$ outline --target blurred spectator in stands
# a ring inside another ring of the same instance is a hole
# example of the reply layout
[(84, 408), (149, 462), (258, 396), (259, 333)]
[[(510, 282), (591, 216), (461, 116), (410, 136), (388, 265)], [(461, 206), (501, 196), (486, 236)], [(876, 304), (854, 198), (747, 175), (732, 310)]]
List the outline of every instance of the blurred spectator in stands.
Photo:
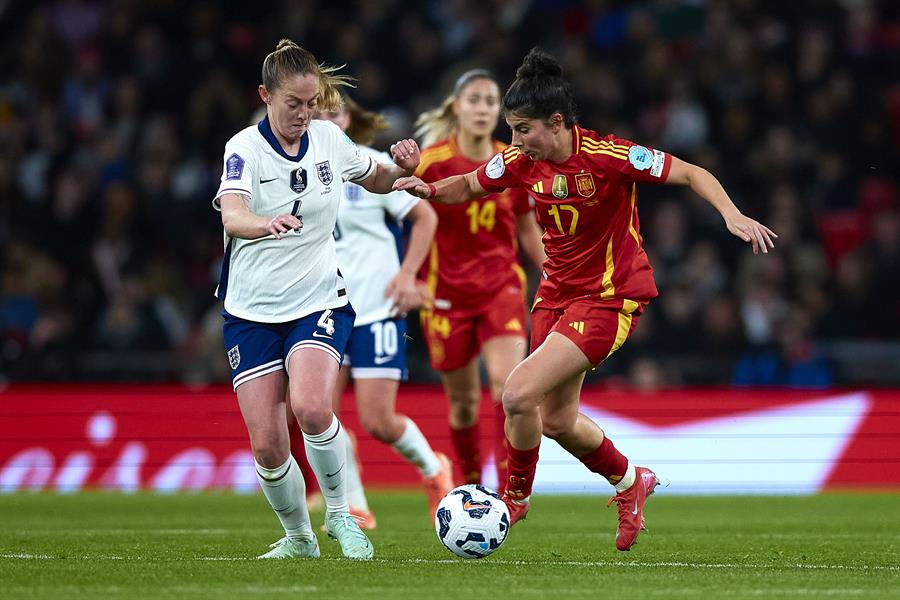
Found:
[(744, 386), (828, 387), (832, 381), (831, 366), (811, 338), (812, 328), (811, 317), (800, 307), (792, 307), (776, 324), (775, 343), (762, 349), (748, 351), (739, 361), (735, 369), (733, 384)]

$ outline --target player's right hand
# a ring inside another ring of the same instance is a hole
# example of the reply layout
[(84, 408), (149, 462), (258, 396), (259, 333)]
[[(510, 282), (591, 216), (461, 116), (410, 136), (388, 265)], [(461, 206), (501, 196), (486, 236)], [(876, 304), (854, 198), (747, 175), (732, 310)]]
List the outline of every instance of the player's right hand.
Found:
[(423, 181), (419, 178), (414, 176), (408, 177), (401, 177), (395, 180), (393, 187), (394, 190), (404, 190), (411, 194), (420, 198), (426, 199), (430, 197), (430, 187)]
[(299, 232), (303, 225), (302, 220), (296, 216), (288, 213), (284, 213), (272, 218), (266, 226), (266, 231), (277, 239), (282, 239), (282, 235), (292, 230)]

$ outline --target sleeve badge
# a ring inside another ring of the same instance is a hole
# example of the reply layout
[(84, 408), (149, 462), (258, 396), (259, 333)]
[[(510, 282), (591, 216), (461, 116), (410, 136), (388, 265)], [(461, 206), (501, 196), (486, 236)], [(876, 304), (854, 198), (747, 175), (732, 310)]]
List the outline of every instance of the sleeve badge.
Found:
[(498, 179), (505, 173), (505, 162), (502, 154), (498, 153), (489, 161), (485, 168), (485, 173), (489, 179)]
[(629, 161), (636, 170), (643, 171), (651, 167), (653, 163), (654, 158), (653, 154), (650, 150), (642, 146), (636, 145), (629, 148), (628, 159)]
[(226, 159), (225, 170), (226, 175), (225, 180), (237, 180), (241, 179), (245, 162), (238, 154), (233, 153)]

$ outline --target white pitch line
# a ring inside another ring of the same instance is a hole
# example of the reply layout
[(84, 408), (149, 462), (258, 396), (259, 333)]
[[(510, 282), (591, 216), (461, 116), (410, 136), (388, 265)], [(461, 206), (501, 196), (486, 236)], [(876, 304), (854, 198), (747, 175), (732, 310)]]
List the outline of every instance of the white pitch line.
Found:
[[(900, 572), (900, 566), (888, 565), (864, 565), (789, 563), (745, 563), (695, 563), (679, 561), (632, 562), (612, 561), (536, 561), (489, 559), (484, 561), (448, 559), (375, 559), (371, 562), (389, 564), (429, 564), (472, 565), (476, 564), (518, 566), (557, 566), (631, 568), (667, 568), (761, 570), (782, 569), (866, 571)], [(0, 553), (0, 559), (42, 560), (179, 560), (222, 561), (226, 562), (255, 561), (253, 557), (230, 557), (226, 556), (169, 558), (134, 556), (100, 555), (69, 556), (65, 557), (42, 554), (14, 553)], [(319, 558), (323, 561), (347, 561), (343, 558)]]
[[(224, 535), (230, 533), (230, 530), (221, 528), (194, 529), (186, 528), (154, 529), (121, 528), (115, 529), (82, 529), (72, 533), (76, 535), (117, 535), (138, 534), (144, 536), (175, 535)], [(15, 530), (16, 535), (38, 535), (57, 536), (58, 538), (59, 533), (54, 531)]]

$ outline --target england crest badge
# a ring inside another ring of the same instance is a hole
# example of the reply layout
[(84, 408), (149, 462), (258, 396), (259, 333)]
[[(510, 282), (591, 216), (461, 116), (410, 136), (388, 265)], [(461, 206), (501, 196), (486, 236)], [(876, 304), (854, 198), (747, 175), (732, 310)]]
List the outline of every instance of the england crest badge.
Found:
[(230, 366), (232, 370), (236, 370), (239, 365), (241, 359), (238, 345), (236, 345), (229, 350), (227, 354)]
[(333, 181), (333, 174), (330, 165), (329, 161), (323, 161), (325, 162), (316, 163), (316, 167), (317, 175), (320, 181), (326, 186), (330, 185)]

